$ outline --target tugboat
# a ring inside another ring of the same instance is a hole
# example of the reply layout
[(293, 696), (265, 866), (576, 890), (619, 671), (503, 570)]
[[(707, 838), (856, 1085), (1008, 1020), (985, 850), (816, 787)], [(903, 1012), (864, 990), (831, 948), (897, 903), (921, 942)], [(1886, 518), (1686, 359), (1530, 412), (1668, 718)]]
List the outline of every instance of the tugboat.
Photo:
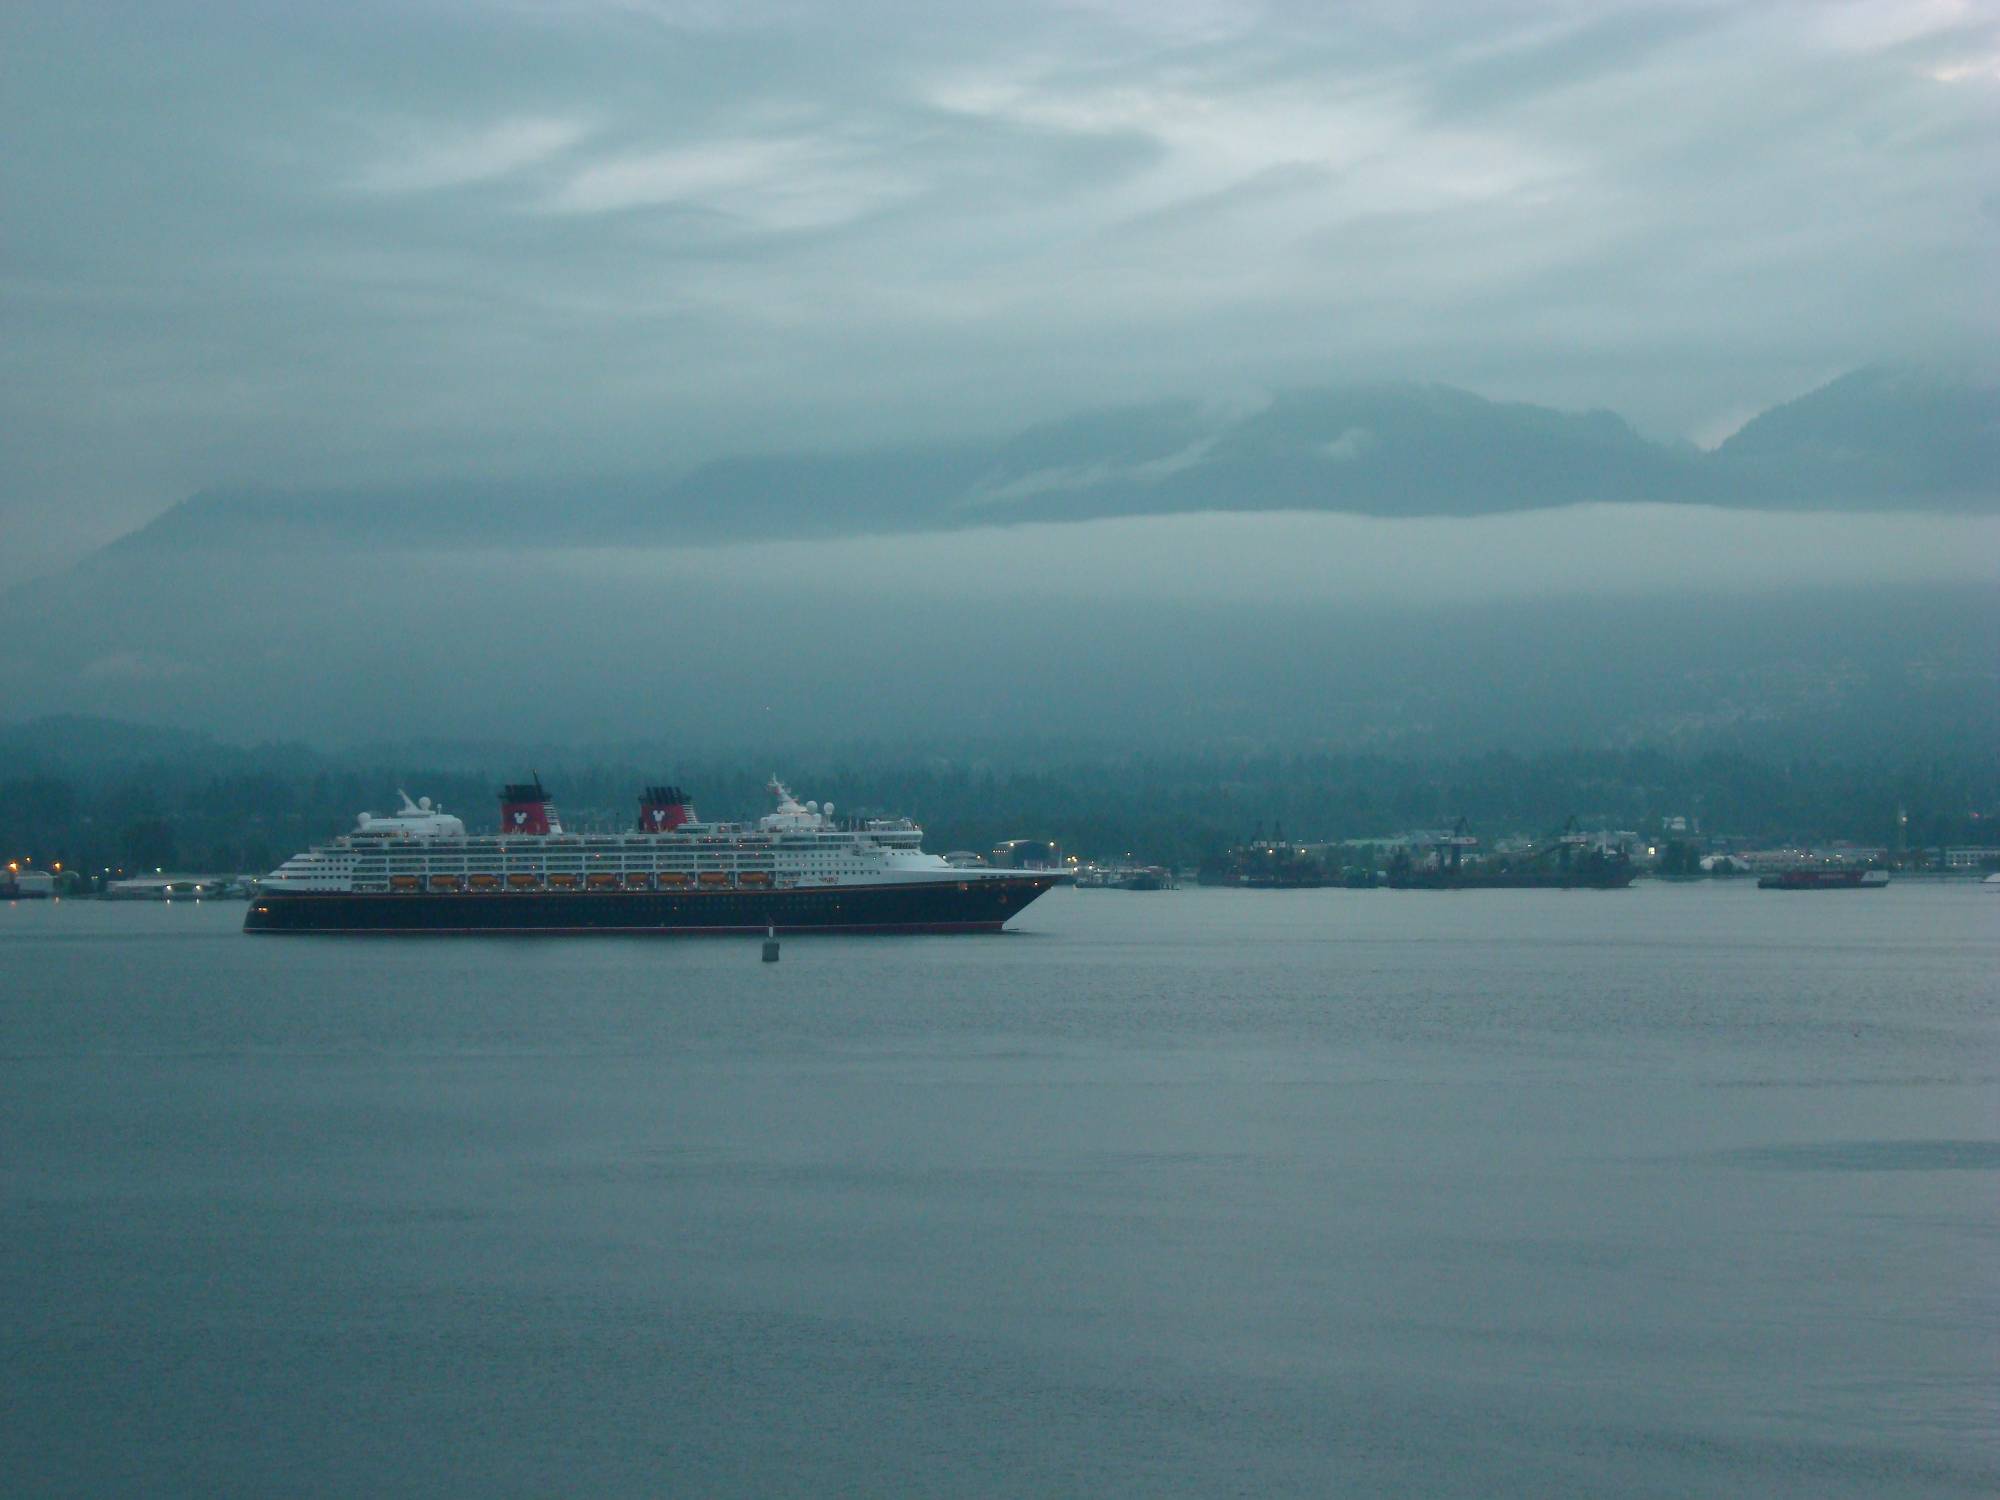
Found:
[(484, 934), (841, 932), (848, 933), (992, 933), (1067, 874), (955, 866), (921, 849), (922, 829), (905, 818), (835, 821), (832, 804), (800, 803), (775, 776), (767, 786), (777, 806), (753, 825), (703, 822), (677, 786), (649, 786), (640, 798), (636, 828), (623, 834), (578, 834), (567, 831), (538, 776), (502, 792), (499, 833), (469, 835), (462, 820), (425, 799), (402, 795), (400, 811), (384, 818), (362, 813), (353, 832), (293, 857), (265, 879), (245, 918), (246, 933)]

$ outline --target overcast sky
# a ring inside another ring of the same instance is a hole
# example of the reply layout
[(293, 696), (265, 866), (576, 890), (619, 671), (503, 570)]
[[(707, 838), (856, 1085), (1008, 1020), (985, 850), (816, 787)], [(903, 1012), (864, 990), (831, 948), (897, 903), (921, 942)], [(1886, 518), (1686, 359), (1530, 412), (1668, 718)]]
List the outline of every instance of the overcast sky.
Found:
[(57, 564), (211, 483), (343, 484), (414, 476), (667, 471), (720, 452), (999, 430), (1077, 407), (1168, 394), (1237, 402), (1275, 385), (1391, 376), (1445, 380), (1494, 395), (1618, 409), (1651, 434), (1713, 441), (1753, 412), (1866, 360), (1977, 361), (1999, 331), (2000, 11), (1964, 0), (1845, 5), (1255, 4), (1129, 0), (1050, 5), (400, 1), (119, 6), (14, 0), (0, 8), (0, 473), (1, 583)]

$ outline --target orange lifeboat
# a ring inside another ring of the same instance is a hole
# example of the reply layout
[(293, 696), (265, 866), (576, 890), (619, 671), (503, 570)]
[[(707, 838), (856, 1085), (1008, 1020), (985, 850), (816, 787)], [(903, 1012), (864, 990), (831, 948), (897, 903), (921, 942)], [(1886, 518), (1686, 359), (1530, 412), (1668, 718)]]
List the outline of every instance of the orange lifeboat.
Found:
[(763, 871), (747, 871), (740, 876), (739, 883), (745, 887), (767, 888), (773, 883), (770, 873)]
[(549, 876), (548, 883), (552, 888), (562, 890), (576, 890), (579, 885), (579, 879), (575, 874), (567, 873), (556, 873)]
[(619, 881), (616, 875), (605, 873), (588, 875), (586, 884), (590, 890), (613, 890), (617, 888)]
[(625, 877), (624, 882), (626, 889), (637, 890), (651, 889), (652, 881), (650, 876), (644, 873), (636, 872), (628, 872)]
[(395, 891), (414, 891), (420, 889), (421, 885), (420, 879), (413, 875), (395, 875), (390, 877), (390, 888)]
[(498, 876), (491, 874), (481, 873), (470, 875), (468, 883), (471, 889), (481, 891), (489, 891), (498, 889), (501, 883)]
[(686, 873), (672, 872), (660, 873), (656, 878), (657, 884), (661, 889), (685, 888), (691, 884), (691, 879)]
[(434, 891), (454, 892), (461, 889), (461, 880), (457, 875), (445, 874), (433, 874), (429, 880), (430, 888)]
[(705, 887), (726, 887), (731, 883), (729, 875), (725, 872), (719, 871), (703, 871), (698, 878), (700, 884)]
[(534, 875), (526, 873), (512, 873), (507, 876), (506, 884), (510, 890), (525, 891), (537, 889), (542, 882)]

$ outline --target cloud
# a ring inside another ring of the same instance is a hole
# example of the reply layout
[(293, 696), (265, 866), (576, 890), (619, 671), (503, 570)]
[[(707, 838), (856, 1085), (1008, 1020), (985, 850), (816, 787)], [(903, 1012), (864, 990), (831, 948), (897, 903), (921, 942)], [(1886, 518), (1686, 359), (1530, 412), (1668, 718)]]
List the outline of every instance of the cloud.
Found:
[(1990, 83), (2000, 82), (2000, 51), (1983, 55), (1963, 56), (1933, 64), (1924, 69), (1926, 76), (1945, 85), (1971, 82)]
[(984, 8), (604, 3), (267, 8), (257, 13), (160, 0), (148, 29), (90, 24), (87, 0), (27, 0), (0, 9), (16, 132), (0, 164), (9, 227), (0, 267), (0, 449), (23, 456), (0, 479), (0, 582), (105, 540), (195, 489), (240, 480), (326, 488), (408, 476), (669, 472), (728, 451), (900, 442), (1004, 430), (1090, 406), (1360, 378), (1447, 380), (1495, 396), (1623, 411), (1651, 434), (1691, 435), (1870, 359), (1988, 360), (2000, 328), (1990, 144), (2000, 124), (1989, 7), (1673, 4), (1311, 6), (1198, 0), (1166, 10), (1120, 0)]
[(1368, 429), (1360, 427), (1349, 427), (1336, 438), (1322, 445), (1320, 451), (1327, 457), (1339, 462), (1351, 462), (1366, 455), (1377, 444), (1374, 436)]
[(591, 134), (588, 126), (575, 119), (521, 117), (467, 130), (436, 130), (405, 126), (394, 133), (403, 139), (358, 174), (355, 184), (364, 191), (395, 194), (424, 192), (461, 187), (507, 177), (549, 161), (572, 148)]
[(1845, 51), (1871, 52), (1900, 47), (1916, 40), (1959, 29), (1979, 16), (1971, 0), (1901, 0), (1889, 5), (1876, 0), (1844, 0), (1809, 8), (1810, 34), (1821, 44)]
[(859, 151), (829, 142), (798, 136), (781, 138), (737, 138), (622, 156), (582, 166), (550, 196), (545, 205), (557, 213), (590, 214), (668, 207), (704, 212), (746, 227), (772, 232), (824, 228), (848, 222), (917, 190), (909, 175), (889, 169)]
[(79, 668), (79, 676), (89, 681), (105, 683), (143, 683), (173, 681), (200, 671), (200, 667), (187, 661), (141, 652), (117, 652), (93, 659)]
[(2000, 585), (2000, 518), (1723, 511), (1685, 505), (1600, 504), (1468, 519), (1391, 519), (1309, 513), (1201, 514), (1026, 525), (970, 532), (751, 544), (700, 550), (562, 550), (536, 556), (536, 565), (582, 580), (594, 576), (790, 592), (823, 590), (836, 597), (870, 597), (889, 576), (911, 597), (943, 600), (985, 598), (1062, 604), (1091, 599), (1161, 598), (1161, 579), (1171, 579), (1173, 599), (1236, 604), (1273, 599), (1353, 605), (1522, 600), (1575, 596), (1689, 597), (1709, 593), (1918, 583)]
[(1152, 485), (1201, 465), (1220, 438), (1207, 436), (1161, 457), (1121, 464), (1101, 462), (1083, 465), (1039, 469), (1009, 481), (975, 486), (957, 505), (961, 510), (1000, 509), (1010, 503), (1042, 497), (1054, 493), (1077, 491), (1116, 481)]

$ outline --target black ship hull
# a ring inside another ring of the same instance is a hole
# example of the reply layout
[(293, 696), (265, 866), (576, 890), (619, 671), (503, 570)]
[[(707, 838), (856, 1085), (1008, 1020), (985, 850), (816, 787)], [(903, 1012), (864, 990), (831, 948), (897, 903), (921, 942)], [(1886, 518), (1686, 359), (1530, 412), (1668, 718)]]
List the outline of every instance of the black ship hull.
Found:
[(252, 901), (243, 928), (249, 933), (387, 935), (750, 934), (774, 928), (780, 933), (949, 933), (994, 932), (1061, 878), (1037, 874), (965, 882), (949, 881), (803, 889), (490, 893), (265, 893)]

